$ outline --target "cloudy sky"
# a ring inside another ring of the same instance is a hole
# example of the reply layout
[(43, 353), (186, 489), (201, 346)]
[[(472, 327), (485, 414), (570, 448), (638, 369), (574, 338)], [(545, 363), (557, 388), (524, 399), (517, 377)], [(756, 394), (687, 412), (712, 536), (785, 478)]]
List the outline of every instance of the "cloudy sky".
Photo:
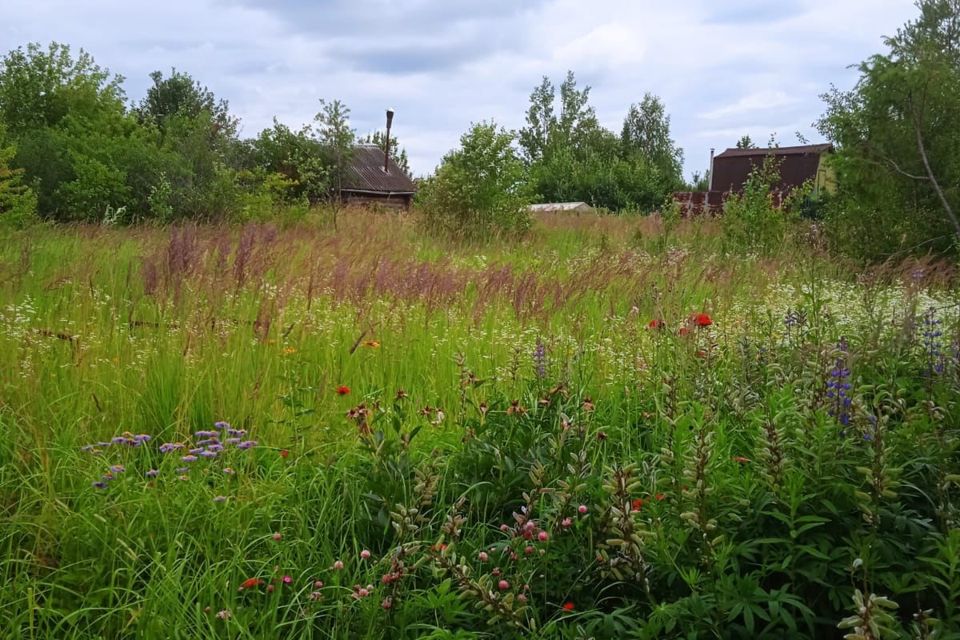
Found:
[(764, 143), (774, 131), (783, 145), (795, 143), (797, 130), (813, 142), (819, 140), (811, 124), (823, 110), (818, 96), (833, 83), (848, 88), (857, 76), (849, 66), (882, 49), (882, 35), (891, 34), (916, 12), (910, 0), (430, 0), (55, 0), (4, 0), (0, 45), (3, 52), (31, 41), (58, 41), (87, 49), (100, 64), (125, 77), (128, 97), (140, 100), (153, 70), (185, 70), (228, 101), (243, 123), (242, 134), (253, 136), (275, 117), (294, 127), (312, 119), (319, 98), (342, 98), (352, 110), (352, 124), (361, 135), (382, 126), (384, 107), (396, 108), (394, 130), (409, 153), (415, 174), (430, 172), (473, 120), (493, 119), (509, 128), (521, 127), (530, 92), (545, 74), (559, 83), (567, 69), (575, 70), (579, 83), (592, 86), (591, 101), (604, 125), (618, 132), (628, 106), (649, 90), (662, 97), (672, 118), (672, 133), (685, 152), (687, 172), (706, 167), (710, 148), (725, 149), (745, 133)]

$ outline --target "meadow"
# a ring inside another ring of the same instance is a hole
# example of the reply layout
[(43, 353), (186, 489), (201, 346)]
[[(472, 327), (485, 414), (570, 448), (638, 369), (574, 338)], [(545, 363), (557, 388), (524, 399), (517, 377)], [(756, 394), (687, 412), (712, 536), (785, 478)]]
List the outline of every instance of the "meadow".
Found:
[(902, 260), (867, 269), (830, 256), (811, 233), (798, 235), (772, 256), (728, 252), (715, 221), (583, 215), (539, 217), (527, 237), (488, 244), (453, 244), (426, 238), (406, 215), (345, 211), (336, 231), (317, 220), (238, 226), (36, 226), (0, 237), (0, 638), (836, 638), (960, 638), (960, 458), (960, 291), (953, 266), (931, 260)]

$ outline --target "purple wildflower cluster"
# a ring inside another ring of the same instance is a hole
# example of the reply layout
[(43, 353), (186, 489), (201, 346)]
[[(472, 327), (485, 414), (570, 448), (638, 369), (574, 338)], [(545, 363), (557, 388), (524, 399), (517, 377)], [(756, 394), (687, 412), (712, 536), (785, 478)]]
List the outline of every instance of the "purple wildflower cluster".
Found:
[(827, 384), (826, 396), (829, 401), (828, 412), (833, 417), (844, 427), (850, 426), (850, 409), (852, 402), (849, 392), (851, 388), (850, 379), (850, 370), (847, 363), (848, 357), (848, 345), (845, 338), (841, 338), (837, 345), (837, 356), (833, 367), (829, 373)]
[(547, 363), (546, 348), (542, 340), (538, 337), (532, 356), (536, 376), (541, 379), (546, 376)]
[[(180, 454), (180, 461), (189, 465), (201, 459), (214, 460), (230, 447), (240, 450), (248, 450), (258, 445), (257, 441), (245, 439), (246, 431), (242, 429), (235, 429), (228, 423), (220, 421), (214, 424), (215, 430), (202, 430), (195, 432), (193, 446), (179, 442), (166, 442), (157, 447), (161, 454)], [(97, 455), (101, 454), (105, 448), (112, 447), (137, 448), (141, 447), (153, 438), (147, 434), (135, 435), (127, 432), (122, 435), (113, 438), (108, 442), (99, 442), (83, 446), (81, 450)], [(100, 480), (93, 483), (95, 489), (106, 489), (109, 483), (127, 470), (123, 465), (118, 464), (110, 467)], [(186, 478), (191, 466), (181, 466), (175, 470), (182, 480)], [(143, 474), (148, 479), (157, 478), (160, 474), (159, 469), (151, 468)], [(232, 476), (235, 472), (231, 467), (224, 467), (223, 472)], [(227, 498), (218, 495), (213, 501), (222, 502)]]

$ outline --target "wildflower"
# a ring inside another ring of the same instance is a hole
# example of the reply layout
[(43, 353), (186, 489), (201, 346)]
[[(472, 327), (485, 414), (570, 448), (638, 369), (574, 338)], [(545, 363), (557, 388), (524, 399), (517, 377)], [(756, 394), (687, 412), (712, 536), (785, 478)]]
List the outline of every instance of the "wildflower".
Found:
[(484, 551), (480, 551), (478, 554), (478, 558), (480, 562), (487, 562), (489, 558), (488, 554)]
[(232, 438), (227, 438), (224, 442), (228, 445), (238, 445), (242, 442), (242, 438), (236, 437), (230, 437)]
[(561, 526), (564, 528), (568, 528), (572, 526), (572, 519), (569, 517), (564, 517), (561, 522)]
[(284, 575), (282, 578), (283, 585), (284, 584), (288, 585), (292, 583), (292, 577), (288, 575)]
[(595, 410), (595, 405), (590, 397), (585, 397), (583, 401), (582, 406), (583, 411), (587, 412), (591, 412)]
[(588, 507), (584, 504), (580, 504), (577, 509), (579, 514), (583, 515), (587, 513), (588, 511)]
[(193, 455), (197, 455), (201, 453), (204, 449), (202, 447), (198, 447), (189, 450), (189, 454)]
[(562, 610), (569, 612), (574, 611), (575, 607), (574, 603), (570, 601), (566, 601), (562, 606)]
[(662, 330), (666, 327), (666, 323), (661, 319), (651, 319), (647, 325), (647, 328), (650, 329)]
[(196, 455), (190, 454), (191, 455), (186, 455), (181, 457), (182, 462), (191, 463), (197, 461), (198, 459)]
[(641, 510), (644, 503), (643, 498), (636, 498), (631, 501), (631, 510), (637, 512)]
[(657, 501), (661, 501), (665, 499), (666, 497), (667, 496), (663, 493), (658, 493), (654, 496)]
[(138, 446), (143, 443), (149, 442), (152, 438), (152, 436), (148, 434), (138, 434), (133, 437), (134, 442), (136, 443), (135, 446)]
[(256, 446), (258, 442), (254, 440), (248, 440), (246, 441), (240, 442), (237, 446), (238, 449), (244, 450), (249, 449)]
[(400, 400), (408, 398), (410, 396), (402, 389), (398, 389), (396, 393), (395, 398), (396, 400)]
[(682, 337), (689, 335), (690, 331), (688, 327), (681, 327), (678, 331), (678, 335)]
[(227, 497), (222, 495), (218, 495), (213, 498), (213, 502), (217, 503), (221, 503), (226, 502), (227, 498)]
[(741, 456), (733, 456), (732, 460), (740, 464), (746, 464), (748, 463), (752, 461), (748, 458)]
[(699, 313), (694, 316), (693, 322), (696, 326), (700, 328), (704, 328), (709, 326), (713, 324), (711, 318), (708, 314), (704, 313)]
[(944, 373), (945, 363), (941, 341), (943, 333), (940, 327), (942, 321), (936, 317), (934, 308), (930, 308), (923, 316), (923, 343), (926, 366), (923, 375), (930, 377)]
[(388, 610), (392, 608), (393, 601), (391, 596), (388, 596), (382, 601), (381, 606), (384, 610)]
[(381, 345), (380, 341), (374, 340), (369, 340), (364, 342), (364, 346), (366, 347), (375, 349), (380, 347)]
[(277, 542), (281, 541), (283, 537), (281, 532), (276, 532), (272, 534), (272, 539)]
[(525, 555), (529, 555), (533, 554), (535, 550), (533, 546), (529, 545), (526, 545), (524, 549), (524, 553)]
[(346, 395), (350, 393), (350, 388), (345, 385), (341, 385), (337, 387), (336, 392), (338, 395), (342, 396)]
[(223, 451), (224, 447), (220, 444), (219, 443), (215, 443), (207, 446), (207, 450), (213, 452), (218, 452)]
[(508, 581), (504, 579), (501, 579), (498, 583), (498, 589), (502, 591), (504, 591), (510, 588), (510, 585)]
[(851, 388), (849, 381), (850, 373), (847, 363), (848, 346), (845, 339), (841, 338), (837, 345), (837, 356), (833, 368), (829, 373), (826, 396), (829, 400), (828, 413), (838, 421), (844, 428), (850, 424), (850, 408), (852, 401), (848, 393)]
[(371, 553), (369, 550), (365, 549), (361, 551), (360, 555), (361, 559), (366, 560), (370, 558), (371, 557)]
[(222, 472), (228, 475), (231, 475), (235, 474), (235, 470), (233, 468), (229, 467), (224, 467)]
[(117, 464), (119, 465), (114, 465), (110, 467), (110, 472), (116, 474), (122, 473), (125, 472), (125, 467), (122, 465)]
[(341, 560), (337, 559), (333, 564), (332, 566), (332, 570), (339, 571), (344, 569), (344, 564)]
[(289, 458), (289, 451), (285, 449), (278, 452), (281, 458), (285, 459)]
[(319, 591), (314, 591), (310, 593), (309, 598), (312, 601), (318, 601), (322, 599), (322, 593)]
[(207, 459), (212, 459), (218, 457), (218, 452), (209, 450), (204, 450), (199, 453), (200, 456)]
[(217, 429), (221, 430), (230, 428), (231, 425), (229, 423), (222, 421), (218, 421), (214, 423), (214, 427)]
[(272, 584), (268, 584), (266, 588), (266, 590), (268, 593), (272, 593), (275, 589), (274, 585)]
[(215, 438), (219, 437), (219, 433), (216, 431), (206, 430), (202, 430), (194, 433), (195, 438)]
[(527, 413), (526, 409), (520, 405), (520, 400), (513, 400), (508, 408), (506, 412), (507, 415), (514, 415), (521, 416)]
[(111, 439), (111, 444), (118, 445), (128, 444), (132, 444), (133, 441), (124, 436), (116, 436)]
[(600, 441), (605, 441), (608, 437), (605, 431), (598, 431), (596, 436), (599, 442)]
[(145, 476), (148, 478), (155, 478), (159, 475), (159, 471), (156, 469), (151, 469), (145, 472)]
[(286, 355), (291, 355), (295, 353), (296, 353), (296, 349), (292, 347), (285, 347), (283, 350), (283, 354)]
[(229, 436), (234, 437), (242, 437), (246, 435), (246, 430), (240, 429), (227, 428), (225, 433)]
[(239, 586), (238, 591), (241, 591), (257, 587), (263, 584), (263, 580), (257, 577), (245, 579)]
[(103, 481), (97, 481), (92, 483), (93, 488), (101, 490), (106, 488), (107, 487), (107, 483)]
[(543, 379), (546, 375), (547, 362), (546, 355), (546, 349), (544, 344), (538, 336), (532, 357), (534, 365), (534, 369), (537, 377)]
[(521, 593), (517, 597), (518, 602), (522, 603), (526, 603), (528, 599), (528, 598), (525, 594)]
[(159, 447), (159, 451), (164, 454), (172, 452), (176, 450), (182, 449), (186, 446), (181, 443), (164, 443)]
[(231, 618), (232, 614), (230, 610), (226, 609), (218, 611), (216, 615), (217, 618), (221, 620), (226, 620)]
[(510, 529), (509, 525), (505, 524), (501, 524), (499, 528), (501, 532), (508, 532)]
[(545, 531), (541, 530), (538, 534), (537, 537), (540, 542), (546, 542), (549, 538), (549, 534)]

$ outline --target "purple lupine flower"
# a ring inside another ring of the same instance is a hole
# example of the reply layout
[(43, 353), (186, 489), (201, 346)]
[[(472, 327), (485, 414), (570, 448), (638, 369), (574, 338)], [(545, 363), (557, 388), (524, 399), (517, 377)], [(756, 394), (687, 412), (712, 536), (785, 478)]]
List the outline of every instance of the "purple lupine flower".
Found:
[(145, 476), (148, 478), (156, 478), (159, 474), (160, 472), (156, 469), (151, 469), (145, 472)]
[(851, 384), (849, 383), (850, 371), (847, 365), (848, 351), (848, 344), (842, 336), (837, 345), (837, 357), (828, 377), (826, 395), (829, 400), (828, 413), (833, 417), (844, 427), (850, 426), (850, 408), (852, 404), (852, 400), (849, 395)]
[(111, 444), (118, 445), (128, 444), (128, 439), (124, 436), (116, 436), (111, 439)]
[(204, 430), (194, 432), (194, 436), (198, 438), (205, 438), (218, 437), (219, 433), (216, 431)]
[(216, 458), (218, 456), (217, 452), (213, 451), (206, 450), (202, 450), (198, 455), (204, 458), (209, 459)]
[(107, 483), (103, 481), (96, 481), (92, 483), (92, 487), (99, 490), (106, 489), (107, 485)]
[(925, 358), (924, 376), (931, 377), (942, 374), (945, 367), (945, 360), (942, 347), (942, 339), (943, 333), (941, 327), (942, 321), (936, 317), (936, 312), (935, 308), (929, 308), (923, 317), (923, 329), (922, 340)]
[(197, 447), (198, 448), (193, 448), (189, 450), (189, 453), (193, 455), (197, 455), (201, 453), (203, 450), (203, 448)]
[(249, 440), (241, 442), (237, 445), (237, 449), (249, 449), (256, 446), (258, 443), (254, 440)]
[(132, 437), (135, 441), (143, 443), (148, 442), (152, 439), (152, 436), (148, 434), (139, 434)]
[(125, 467), (122, 465), (117, 464), (119, 465), (114, 465), (110, 467), (110, 472), (114, 474), (119, 474), (125, 472)]
[(198, 456), (191, 454), (183, 456), (182, 455), (181, 459), (183, 462), (190, 463), (194, 462), (198, 460)]
[(242, 439), (238, 437), (233, 437), (225, 440), (225, 444), (230, 445), (236, 445), (241, 443)]
[(546, 349), (542, 340), (538, 336), (532, 356), (535, 372), (538, 378), (544, 378), (546, 375), (547, 362)]
[(227, 434), (232, 437), (242, 437), (246, 435), (246, 430), (241, 429), (237, 429), (227, 428)]
[(195, 444), (198, 446), (205, 446), (213, 444), (219, 444), (219, 438), (209, 438), (203, 440), (197, 441)]
[(222, 421), (218, 421), (214, 423), (214, 427), (217, 429), (221, 430), (225, 429), (229, 429), (231, 426), (228, 422)]
[(182, 449), (186, 446), (181, 443), (163, 443), (159, 448), (160, 453), (169, 453), (181, 449)]
[(221, 451), (224, 449), (223, 445), (222, 445), (218, 443), (214, 443), (206, 446), (208, 451), (217, 452)]

